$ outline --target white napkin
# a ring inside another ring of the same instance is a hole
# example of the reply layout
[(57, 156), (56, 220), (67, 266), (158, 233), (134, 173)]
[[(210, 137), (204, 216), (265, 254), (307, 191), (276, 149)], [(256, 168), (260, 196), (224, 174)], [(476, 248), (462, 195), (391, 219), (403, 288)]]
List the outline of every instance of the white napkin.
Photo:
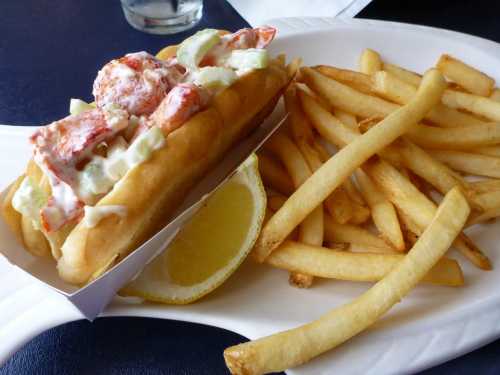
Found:
[(228, 0), (238, 13), (249, 22), (253, 26), (264, 25), (268, 19), (287, 17), (345, 17), (351, 18), (361, 11), (372, 0)]

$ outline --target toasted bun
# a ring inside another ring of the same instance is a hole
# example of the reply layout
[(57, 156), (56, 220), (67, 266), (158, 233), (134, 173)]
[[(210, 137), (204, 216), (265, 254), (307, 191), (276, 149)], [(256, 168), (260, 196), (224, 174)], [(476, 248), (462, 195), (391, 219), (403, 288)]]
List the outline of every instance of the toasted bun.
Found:
[[(165, 145), (162, 149), (155, 151), (149, 160), (132, 169), (96, 205), (121, 205), (127, 207), (127, 215), (123, 218), (113, 215), (105, 217), (93, 228), (86, 227), (83, 223), (69, 224), (57, 231), (48, 233), (35, 229), (30, 221), (12, 207), (12, 199), (26, 174), (36, 183), (50, 194), (50, 187), (46, 177), (37, 165), (31, 160), (28, 164), (25, 174), (17, 179), (11, 186), (2, 203), (2, 212), (4, 219), (24, 247), (34, 255), (45, 256), (50, 254), (58, 261), (57, 266), (61, 277), (70, 283), (83, 284), (100, 275), (136, 248), (166, 224), (191, 187), (209, 171), (232, 145), (244, 137), (271, 113), (289, 79), (283, 65), (272, 60), (268, 68), (255, 71), (242, 77), (213, 98), (210, 107), (194, 116), (179, 128), (167, 136)], [(170, 46), (159, 52), (157, 58), (165, 59), (175, 55), (178, 46)]]
[(80, 223), (72, 230), (62, 246), (62, 255), (59, 259), (57, 267), (62, 278), (71, 283), (82, 284), (99, 275), (142, 243), (165, 224), (191, 187), (214, 165), (219, 161), (231, 145), (243, 138), (253, 129), (272, 111), (288, 80), (285, 69), (272, 63), (268, 68), (253, 72), (243, 77), (217, 95), (208, 109), (195, 115), (182, 126), (167, 136), (166, 146), (154, 153), (151, 159), (130, 170), (97, 205), (123, 205), (128, 209), (125, 218), (112, 215), (105, 218), (91, 229)]

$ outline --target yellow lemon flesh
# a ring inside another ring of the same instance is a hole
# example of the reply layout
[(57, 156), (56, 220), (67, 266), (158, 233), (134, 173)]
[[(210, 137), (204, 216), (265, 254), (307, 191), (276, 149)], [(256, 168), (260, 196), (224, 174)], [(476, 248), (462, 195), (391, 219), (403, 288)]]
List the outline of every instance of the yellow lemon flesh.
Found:
[(260, 231), (266, 207), (266, 195), (258, 171), (256, 155), (252, 155), (240, 168), (236, 174), (210, 197), (206, 203), (182, 229), (166, 250), (144, 268), (141, 274), (121, 291), (120, 295), (136, 296), (152, 301), (177, 304), (184, 304), (192, 302), (209, 293), (223, 283), (237, 268), (241, 264), (252, 248)]

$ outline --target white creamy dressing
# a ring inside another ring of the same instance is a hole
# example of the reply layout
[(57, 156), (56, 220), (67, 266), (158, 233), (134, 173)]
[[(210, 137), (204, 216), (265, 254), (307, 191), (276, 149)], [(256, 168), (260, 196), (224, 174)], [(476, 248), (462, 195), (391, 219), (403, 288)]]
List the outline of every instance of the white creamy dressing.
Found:
[(222, 89), (231, 85), (238, 77), (234, 70), (222, 67), (204, 67), (197, 70), (192, 76), (195, 84), (211, 89)]
[(52, 170), (49, 170), (40, 155), (41, 154), (35, 154), (34, 160), (47, 177), (51, 188), (51, 196), (48, 200), (48, 204), (40, 208), (38, 216), (42, 215), (45, 222), (51, 228), (59, 228), (65, 221), (67, 217), (72, 218), (79, 209), (79, 200), (74, 191), (73, 188), (53, 174)]
[(125, 64), (121, 63), (117, 63), (113, 70), (111, 70), (111, 78), (125, 81), (133, 78), (136, 76), (136, 72), (132, 68)]
[(41, 229), (40, 216), (40, 210), (47, 203), (48, 195), (33, 182), (31, 178), (27, 176), (23, 180), (12, 199), (12, 205), (14, 209), (32, 220), (35, 229)]
[(181, 95), (173, 95), (169, 93), (167, 96), (165, 100), (169, 102), (165, 103), (167, 104), (166, 109), (163, 114), (165, 118), (169, 118), (173, 117), (176, 113), (182, 106), (182, 101), (183, 99)]
[(96, 155), (91, 160), (86, 166), (78, 175), (78, 195), (88, 203), (92, 203), (97, 199), (99, 195), (109, 192), (115, 184), (118, 181), (131, 169), (149, 159), (153, 152), (163, 147), (165, 143), (165, 138), (161, 130), (157, 127), (153, 127), (148, 130), (136, 138), (128, 148), (126, 142), (122, 137), (118, 137), (109, 150), (106, 158)]
[(122, 218), (126, 216), (127, 212), (127, 208), (122, 205), (104, 205), (102, 206), (94, 206), (96, 207), (86, 206), (84, 208), (84, 214), (83, 223), (86, 227), (91, 228), (95, 227), (102, 219), (108, 216), (112, 215), (116, 215)]
[[(42, 220), (47, 230), (55, 230), (61, 227), (67, 221), (77, 217), (81, 211), (82, 203), (77, 193), (78, 189), (76, 185), (78, 173), (75, 166), (78, 162), (92, 156), (93, 148), (106, 139), (112, 138), (115, 134), (128, 126), (128, 114), (120, 108), (114, 105), (107, 105), (101, 109), (105, 122), (105, 129), (101, 128), (101, 132), (95, 133), (95, 122), (98, 117), (83, 113), (52, 124), (46, 129), (45, 133), (39, 133), (35, 140), (34, 160), (48, 178), (52, 193), (47, 205), (41, 209)], [(84, 126), (78, 127), (74, 126), (75, 118), (83, 118)], [(60, 156), (54, 148), (59, 147), (65, 147), (65, 156)], [(65, 159), (73, 152), (77, 154), (71, 159)], [(46, 143), (46, 136), (48, 140), (53, 140), (55, 144)], [(65, 139), (70, 133), (71, 138)], [(64, 143), (59, 144), (60, 139)], [(82, 151), (81, 147), (85, 147)]]
[[(210, 50), (208, 54), (214, 58), (215, 62), (215, 66), (224, 66), (227, 59), (231, 52), (235, 50), (245, 50), (250, 48), (254, 44), (254, 40), (249, 32), (242, 32), (237, 41), (234, 41), (234, 34), (228, 34), (221, 36), (219, 43)], [(228, 46), (232, 42), (234, 46)]]
[[(75, 211), (79, 213), (84, 202), (85, 224), (90, 227), (95, 226), (103, 217), (113, 214), (121, 216), (126, 215), (126, 208), (122, 206), (106, 206), (90, 207), (104, 194), (109, 192), (129, 170), (149, 159), (153, 151), (160, 149), (165, 145), (165, 137), (158, 127), (154, 126), (138, 136), (130, 145), (121, 137), (114, 139), (107, 151), (106, 157), (93, 154), (94, 149), (103, 139), (85, 145), (86, 149), (78, 154), (78, 158), (65, 165), (56, 160), (59, 173), (67, 177), (65, 182), (45, 164), (52, 157), (46, 146), (58, 146), (48, 144), (44, 138), (37, 141), (35, 152), (35, 161), (48, 177), (52, 190), (52, 196), (42, 199), (34, 187), (26, 183), (16, 192), (13, 201), (14, 208), (36, 220), (41, 210), (45, 220), (49, 220), (55, 229), (65, 219), (75, 217)], [(153, 59), (146, 51), (124, 56), (140, 60), (141, 68), (137, 71), (120, 60), (113, 60), (99, 71), (93, 90), (97, 102), (104, 114), (107, 127), (112, 130), (103, 140), (113, 139), (114, 135), (129, 126), (129, 115), (139, 114), (142, 106), (149, 105), (157, 99), (156, 95), (165, 93), (179, 83), (188, 82), (209, 88), (211, 95), (228, 86), (239, 76), (247, 73), (258, 65), (249, 66), (245, 62), (245, 55), (232, 54), (235, 50), (248, 48), (252, 42), (249, 35), (244, 34), (230, 47), (231, 35), (221, 37), (219, 42), (206, 53), (215, 59), (216, 66), (203, 68), (191, 67), (183, 75), (176, 66), (177, 62), (175, 58), (157, 67)], [(88, 127), (82, 126), (71, 134), (77, 144), (91, 138), (92, 126)], [(181, 97), (171, 99), (172, 111), (180, 109), (184, 105)], [(75, 165), (86, 158), (91, 158), (82, 171), (77, 171)], [(75, 103), (73, 109), (84, 108), (83, 103)], [(194, 113), (201, 108), (187, 108)], [(29, 202), (35, 202), (30, 206)]]
[(128, 126), (128, 116), (127, 112), (122, 109), (118, 106), (114, 104), (107, 104), (102, 108), (104, 115), (108, 127), (112, 129), (114, 133), (118, 132), (124, 129)]
[[(99, 71), (93, 87), (93, 93), (96, 99), (97, 104), (101, 107), (107, 103), (113, 103), (118, 105), (125, 109), (131, 114), (138, 114), (151, 113), (161, 100), (165, 92), (168, 91), (169, 87), (176, 84), (182, 79), (182, 75), (176, 68), (169, 63), (157, 60), (153, 57), (144, 51), (125, 55), (122, 59), (113, 60), (107, 64)], [(127, 64), (123, 59), (128, 59), (128, 62), (132, 64), (137, 63), (137, 70)]]

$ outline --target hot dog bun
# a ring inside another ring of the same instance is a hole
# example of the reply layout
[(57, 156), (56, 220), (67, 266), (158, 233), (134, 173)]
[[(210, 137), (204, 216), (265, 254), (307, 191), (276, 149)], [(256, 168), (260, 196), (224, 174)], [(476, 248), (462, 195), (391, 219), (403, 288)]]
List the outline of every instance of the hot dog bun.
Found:
[(124, 205), (127, 209), (127, 215), (123, 218), (113, 215), (105, 218), (96, 226), (90, 229), (81, 222), (73, 229), (62, 246), (62, 254), (57, 266), (61, 277), (69, 282), (80, 284), (88, 282), (90, 278), (98, 276), (95, 271), (103, 272), (116, 261), (125, 256), (149, 237), (166, 222), (191, 187), (220, 159), (230, 146), (247, 135), (254, 128), (272, 111), (287, 81), (286, 70), (272, 64), (269, 68), (253, 72), (245, 76), (215, 97), (210, 108), (196, 115), (181, 127), (168, 135), (166, 146), (155, 152), (152, 158), (127, 173), (114, 189), (98, 202), (96, 206), (105, 205)]
[[(13, 208), (12, 200), (24, 177), (28, 175), (35, 184), (50, 195), (51, 189), (46, 177), (36, 163), (30, 161), (25, 173), (11, 187), (2, 204), (2, 212), (6, 221), (26, 249), (36, 256), (52, 255), (57, 262), (57, 267), (61, 277), (66, 281), (75, 284), (84, 284), (97, 277), (141, 244), (167, 223), (190, 189), (199, 180), (219, 161), (227, 150), (259, 125), (272, 111), (289, 80), (285, 67), (279, 62), (271, 60), (267, 68), (255, 70), (243, 76), (213, 97), (208, 108), (196, 114), (175, 131), (165, 134), (166, 140), (164, 147), (154, 151), (151, 158), (129, 170), (112, 189), (97, 202), (96, 206), (122, 206), (126, 208), (126, 216), (107, 215), (93, 227), (89, 227), (82, 222), (73, 222), (49, 233), (43, 229), (36, 229), (28, 218)], [(177, 46), (170, 46), (160, 52), (157, 57), (164, 60), (176, 54)]]

